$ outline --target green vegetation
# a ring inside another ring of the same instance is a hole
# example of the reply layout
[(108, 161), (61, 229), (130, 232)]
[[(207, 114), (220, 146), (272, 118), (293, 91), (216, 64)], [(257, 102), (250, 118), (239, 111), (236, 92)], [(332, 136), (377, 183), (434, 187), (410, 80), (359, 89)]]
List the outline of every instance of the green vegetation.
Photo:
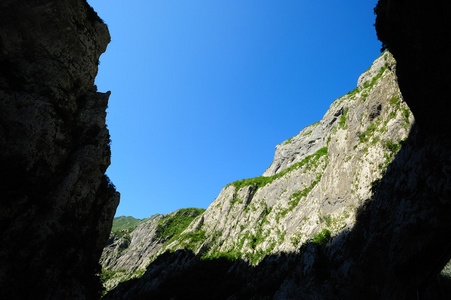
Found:
[(402, 107), (402, 112), (403, 120), (404, 120), (406, 124), (410, 124), (409, 118), (410, 116), (410, 112), (408, 108), (404, 107), (403, 109)]
[(359, 138), (360, 142), (367, 142), (376, 129), (377, 127), (375, 123), (373, 123), (369, 125), (363, 133), (359, 134)]
[(296, 235), (290, 238), (291, 245), (292, 244), (295, 248), (298, 245), (301, 239), (302, 238), (298, 235)]
[(221, 252), (218, 250), (215, 251), (208, 255), (203, 255), (201, 258), (201, 259), (206, 260), (211, 260), (215, 259), (224, 258), (230, 261), (232, 261), (240, 258), (244, 255), (243, 254), (241, 251), (234, 248), (231, 249), (225, 252)]
[(323, 229), (321, 232), (315, 235), (314, 236), (311, 241), (319, 245), (325, 245), (331, 238), (331, 232), (327, 229)]
[(118, 238), (123, 238), (127, 240), (130, 240), (130, 234), (135, 228), (134, 226), (133, 228), (129, 228), (113, 231), (113, 234)]
[(244, 187), (249, 186), (256, 186), (257, 189), (266, 185), (292, 171), (300, 168), (305, 166), (306, 170), (307, 170), (318, 165), (319, 160), (322, 156), (327, 155), (328, 151), (327, 147), (319, 149), (315, 154), (308, 156), (301, 161), (284, 170), (279, 173), (269, 177), (261, 176), (253, 178), (236, 181), (227, 185), (226, 187), (233, 185), (238, 190)]
[(349, 110), (349, 108), (347, 107), (342, 115), (340, 116), (339, 127), (340, 128), (346, 129), (346, 125), (345, 127), (346, 121), (346, 116)]
[(148, 219), (136, 219), (130, 216), (121, 216), (113, 219), (113, 223), (112, 230), (114, 232), (120, 230), (134, 228), (138, 226), (140, 224), (146, 221)]
[(390, 102), (391, 105), (397, 107), (400, 103), (400, 98), (397, 94), (396, 96), (392, 97), (389, 102)]
[(234, 193), (233, 197), (231, 198), (230, 202), (232, 206), (236, 203), (242, 204), (243, 202), (243, 200), (236, 194), (238, 193)]
[[(210, 246), (206, 245), (203, 249), (204, 253), (201, 258), (204, 259), (209, 259), (224, 258), (228, 260), (233, 260), (245, 258), (247, 260), (252, 264), (256, 264), (267, 255), (275, 248), (276, 244), (275, 240), (271, 240), (270, 245), (263, 250), (258, 246), (267, 240), (271, 230), (264, 230), (263, 226), (269, 223), (267, 219), (268, 215), (272, 212), (272, 207), (265, 207), (260, 214), (258, 224), (254, 227), (255, 231), (249, 231), (243, 234), (237, 239), (233, 246), (227, 250), (220, 251), (219, 247), (215, 247), (211, 252), (207, 253)], [(244, 252), (243, 247), (245, 245), (252, 250), (249, 252)], [(281, 235), (283, 240), (285, 233), (278, 232)], [(214, 240), (209, 243), (214, 245)], [(243, 227), (240, 229), (243, 231)]]
[(197, 216), (203, 213), (206, 209), (190, 208), (180, 209), (173, 215), (160, 220), (157, 226), (155, 235), (158, 239), (163, 240), (167, 240), (182, 233)]
[(372, 87), (377, 81), (378, 79), (382, 77), (383, 74), (387, 68), (387, 62), (385, 65), (380, 68), (377, 75), (372, 78), (371, 82), (367, 81), (363, 84), (364, 88)]
[[(115, 277), (117, 277), (116, 274), (119, 276), (125, 274), (126, 271), (124, 270), (117, 270), (117, 271), (105, 269), (106, 268), (102, 268), (100, 276), (102, 282), (105, 282)], [(120, 273), (122, 274), (117, 274)]]
[(299, 203), (302, 198), (308, 195), (310, 192), (317, 184), (320, 180), (322, 176), (322, 174), (318, 174), (315, 180), (307, 187), (302, 190), (298, 190), (293, 193), (289, 198), (289, 207), (286, 211), (282, 212), (283, 217), (288, 211), (290, 211), (296, 207)]
[(293, 143), (292, 142), (293, 137), (290, 138), (283, 143), (283, 145), (289, 144)]
[(263, 224), (267, 223), (267, 219), (266, 219), (269, 214), (271, 213), (272, 209), (272, 207), (265, 207), (260, 216), (260, 217), (262, 224)]
[[(385, 65), (380, 68), (377, 75), (373, 77), (371, 81), (368, 81), (364, 82), (363, 87), (363, 89), (367, 89), (369, 88), (371, 89), (376, 82), (380, 79), (387, 68), (387, 62)], [(363, 94), (362, 92), (361, 98), (362, 102), (364, 102), (368, 96), (368, 92), (364, 92)]]
[(391, 140), (388, 140), (384, 141), (383, 145), (385, 149), (391, 151), (389, 152), (384, 154), (384, 158), (385, 160), (384, 162), (379, 164), (378, 168), (382, 170), (380, 175), (384, 175), (387, 167), (392, 161), (394, 157), (400, 149), (402, 145), (402, 140), (398, 143), (396, 143)]
[(327, 227), (331, 226), (332, 221), (332, 217), (329, 215), (327, 215), (321, 218), (320, 219), (320, 220), (325, 222), (326, 226), (329, 226)]
[[(376, 83), (378, 79), (380, 79), (385, 71), (388, 67), (388, 66), (387, 62), (385, 65), (380, 68), (377, 75), (373, 77), (371, 81), (367, 81), (363, 83), (363, 86), (361, 90), (358, 86), (354, 90), (350, 91), (346, 94), (349, 98), (351, 98), (355, 99), (355, 95), (361, 91), (365, 89), (372, 88), (375, 83)], [(368, 96), (368, 92), (367, 91), (361, 94), (361, 101), (364, 102)]]
[(356, 95), (360, 90), (359, 91), (359, 87), (356, 87), (354, 90), (350, 91), (346, 94), (347, 96), (352, 97)]
[(361, 97), (361, 101), (364, 102), (365, 102), (367, 97), (368, 97), (368, 93), (367, 92), (363, 92), (365, 93), (362, 93)]
[(384, 148), (390, 151), (394, 154), (396, 154), (399, 150), (401, 147), (401, 143), (395, 143), (391, 140), (386, 140), (384, 143)]
[(178, 238), (182, 241), (181, 244), (185, 249), (195, 252), (198, 245), (200, 243), (204, 242), (206, 239), (206, 232), (203, 230), (196, 230), (198, 231), (189, 232), (185, 234), (180, 235)]
[[(136, 219), (130, 216), (121, 216), (113, 219), (112, 233), (113, 233), (116, 238), (120, 238), (124, 240), (129, 244), (131, 239), (130, 235), (133, 230), (140, 224), (144, 222), (149, 219)], [(126, 249), (121, 249), (118, 251), (122, 252)]]

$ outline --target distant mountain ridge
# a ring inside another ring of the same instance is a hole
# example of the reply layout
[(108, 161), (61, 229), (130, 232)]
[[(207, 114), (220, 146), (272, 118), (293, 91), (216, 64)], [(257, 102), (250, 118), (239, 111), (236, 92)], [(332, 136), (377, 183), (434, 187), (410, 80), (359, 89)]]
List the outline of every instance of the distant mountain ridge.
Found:
[[(119, 230), (133, 228), (137, 227), (140, 224), (144, 222), (149, 219), (149, 218), (139, 219), (137, 219), (131, 216), (118, 216), (120, 217), (115, 217), (113, 220), (112, 230), (113, 232)], [(152, 218), (158, 215), (158, 214), (149, 217)]]

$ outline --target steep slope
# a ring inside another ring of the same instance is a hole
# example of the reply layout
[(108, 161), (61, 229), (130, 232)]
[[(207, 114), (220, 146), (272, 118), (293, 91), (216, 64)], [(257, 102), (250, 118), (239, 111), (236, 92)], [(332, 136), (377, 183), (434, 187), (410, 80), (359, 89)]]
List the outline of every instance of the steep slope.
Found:
[[(234, 182), (226, 186), (205, 212), (194, 219), (187, 229), (165, 242), (159, 250), (153, 254), (152, 262), (143, 278), (135, 284), (123, 284), (107, 296), (113, 299), (147, 296), (184, 296), (169, 289), (170, 284), (187, 284), (185, 276), (191, 276), (200, 280), (205, 277), (200, 270), (214, 274), (219, 282), (231, 289), (226, 295), (245, 299), (277, 296), (281, 299), (290, 299), (289, 294), (302, 295), (306, 292), (296, 290), (298, 284), (284, 281), (294, 276), (309, 276), (311, 286), (318, 278), (311, 272), (316, 272), (322, 258), (331, 255), (340, 259), (338, 264), (351, 264), (347, 257), (341, 255), (340, 250), (345, 241), (352, 239), (352, 233), (361, 213), (374, 196), (382, 177), (409, 133), (413, 122), (413, 117), (401, 96), (395, 75), (396, 64), (391, 54), (385, 51), (360, 78), (356, 89), (334, 101), (322, 120), (307, 127), (294, 137), (277, 146), (274, 161), (262, 176)], [(225, 273), (215, 272), (215, 266), (226, 269)], [(235, 282), (242, 282), (239, 289), (233, 287)], [(166, 250), (175, 251), (173, 255), (163, 254)], [(193, 254), (180, 252), (176, 250), (190, 250)], [(217, 294), (206, 294), (205, 299)], [(258, 265), (255, 269), (248, 265)]]
[[(349, 230), (355, 222), (356, 209), (372, 196), (372, 187), (378, 182), (409, 132), (413, 119), (399, 92), (394, 74), (395, 62), (390, 53), (386, 52), (375, 61), (371, 68), (362, 75), (357, 88), (334, 102), (321, 121), (305, 128), (296, 136), (277, 146), (274, 161), (263, 176), (234, 182), (226, 186), (202, 216), (198, 217), (177, 240), (167, 246), (170, 250), (183, 249), (188, 245), (196, 253), (201, 252), (204, 257), (213, 257), (224, 256), (243, 259), (257, 264), (265, 255), (282, 252), (293, 252), (301, 245), (322, 232), (336, 235), (345, 229)], [(191, 237), (193, 233), (202, 234), (206, 238), (194, 244)]]
[(72, 0), (53, 1), (47, 0), (12, 1), (6, 0), (1, 3), (0, 16), (0, 167), (0, 242), (2, 246), (0, 253), (0, 299), (90, 299), (98, 297), (102, 285), (96, 273), (100, 272), (98, 261), (109, 234), (114, 213), (119, 201), (119, 195), (104, 173), (110, 163), (110, 138), (105, 122), (109, 93), (98, 93), (93, 83), (98, 69), (99, 56), (105, 51), (110, 39), (107, 27), (86, 1)]
[[(119, 217), (115, 217), (113, 220), (112, 231), (118, 231), (124, 229), (136, 228), (138, 225), (146, 221), (148, 219), (137, 219), (133, 217), (129, 216), (121, 216)], [(151, 218), (155, 216), (151, 216), (150, 218)]]
[(144, 272), (148, 264), (155, 258), (157, 253), (171, 240), (177, 236), (192, 222), (194, 218), (204, 212), (204, 209), (190, 208), (178, 210), (172, 213), (165, 215), (156, 214), (145, 220), (145, 222), (135, 227), (128, 228), (117, 230), (112, 232), (105, 248), (104, 248), (100, 262), (103, 268), (102, 275), (105, 287), (109, 290), (115, 287), (119, 282), (128, 280), (131, 278), (140, 277)]
[[(141, 279), (122, 284), (108, 295), (105, 299), (139, 299), (147, 297), (178, 299), (192, 298), (201, 299), (450, 299), (451, 285), (445, 276), (437, 276), (451, 257), (449, 238), (451, 230), (451, 140), (449, 135), (450, 123), (450, 74), (449, 43), (451, 2), (446, 0), (428, 1), (380, 0), (375, 10), (377, 14), (376, 27), (379, 37), (388, 49), (392, 51), (398, 62), (396, 71), (405, 100), (412, 108), (416, 121), (407, 138), (401, 145), (388, 140), (382, 144), (388, 150), (381, 165), (383, 171), (385, 163), (391, 160), (382, 178), (371, 183), (372, 194), (355, 212), (355, 222), (328, 242), (327, 234), (311, 240), (289, 254), (281, 253), (267, 256), (256, 266), (249, 266), (245, 260), (202, 259), (202, 254), (215, 249), (203, 241), (196, 242), (193, 247), (200, 255), (181, 250), (159, 256), (149, 267)], [(360, 130), (356, 148), (366, 152), (363, 143), (369, 143), (367, 157), (371, 159), (375, 149), (372, 141), (381, 133), (366, 123)], [(364, 172), (354, 189), (345, 186), (345, 193), (352, 190), (366, 193), (368, 188), (363, 189), (360, 180), (368, 180)], [(412, 118), (406, 109), (397, 109), (392, 113), (402, 116), (397, 123)], [(328, 144), (329, 154), (335, 139), (337, 150), (340, 141), (338, 128)], [(325, 174), (310, 191), (320, 194)], [(271, 181), (267, 178), (255, 180), (258, 194), (266, 182)], [(379, 106), (374, 110), (366, 111), (368, 117), (379, 111)], [(369, 176), (375, 162), (366, 164)], [(325, 170), (331, 165), (334, 156), (328, 155), (329, 162)], [(209, 229), (198, 219), (199, 228)], [(397, 105), (398, 100), (394, 97), (390, 104)], [(269, 171), (278, 173), (277, 167)], [(359, 83), (369, 81), (362, 78)], [(191, 225), (187, 230), (195, 230)], [(181, 243), (172, 246), (182, 247)], [(338, 168), (334, 172), (343, 172)]]

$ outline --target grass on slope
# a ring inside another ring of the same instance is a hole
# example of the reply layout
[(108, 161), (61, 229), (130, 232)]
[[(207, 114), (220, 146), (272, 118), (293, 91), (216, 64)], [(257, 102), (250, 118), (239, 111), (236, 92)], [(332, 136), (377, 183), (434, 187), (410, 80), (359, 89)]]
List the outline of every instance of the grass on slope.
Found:
[(288, 168), (272, 176), (267, 177), (263, 176), (236, 181), (227, 185), (226, 187), (232, 185), (236, 187), (236, 191), (246, 186), (256, 186), (258, 190), (258, 188), (262, 187), (283, 176), (291, 171), (299, 168), (305, 166), (307, 171), (312, 167), (316, 167), (318, 163), (319, 158), (323, 156), (328, 154), (328, 149), (325, 147), (320, 149), (315, 153), (311, 155), (306, 157), (301, 161), (294, 164)]
[(180, 209), (173, 215), (160, 220), (157, 226), (156, 233), (157, 238), (163, 240), (167, 240), (173, 237), (178, 235), (185, 230), (192, 221), (199, 215), (205, 211), (205, 209), (193, 208), (187, 208), (185, 209)]
[(113, 219), (113, 222), (112, 231), (116, 231), (125, 229), (134, 228), (140, 224), (147, 220), (148, 219), (137, 219), (133, 217), (129, 216), (121, 216)]

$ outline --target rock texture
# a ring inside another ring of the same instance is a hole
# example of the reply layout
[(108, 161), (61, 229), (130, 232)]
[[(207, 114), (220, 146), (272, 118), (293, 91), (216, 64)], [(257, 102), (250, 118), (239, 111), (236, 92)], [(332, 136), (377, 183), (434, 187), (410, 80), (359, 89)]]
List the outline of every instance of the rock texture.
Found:
[[(297, 136), (278, 146), (274, 162), (262, 177), (235, 182), (225, 187), (217, 198), (203, 214), (196, 218), (176, 240), (170, 241), (163, 248), (177, 251), (160, 255), (141, 278), (121, 284), (107, 295), (106, 299), (137, 299), (149, 297), (168, 299), (196, 298), (201, 299), (449, 299), (451, 294), (450, 281), (438, 275), (451, 257), (449, 238), (451, 231), (451, 172), (450, 104), (449, 43), (451, 3), (444, 0), (438, 0), (433, 3), (417, 0), (380, 0), (376, 8), (378, 36), (398, 61), (396, 68), (387, 54), (358, 80), (358, 88), (334, 102), (322, 121), (305, 129)], [(416, 123), (411, 127), (413, 118), (402, 99), (412, 108)], [(395, 75), (398, 75), (402, 97), (397, 88)]]
[[(274, 162), (262, 177), (235, 182), (225, 187), (203, 215), (193, 222), (184, 233), (204, 231), (207, 239), (196, 248), (194, 252), (203, 251), (204, 255), (213, 257), (227, 253), (236, 258), (248, 260), (252, 263), (258, 263), (265, 255), (283, 252), (292, 252), (326, 228), (334, 235), (346, 228), (351, 229), (355, 222), (356, 209), (371, 197), (374, 184), (378, 182), (390, 161), (399, 148), (401, 143), (408, 135), (413, 118), (402, 99), (394, 75), (395, 61), (387, 51), (361, 77), (369, 79), (353, 91), (335, 101), (331, 106), (321, 121), (305, 128), (296, 136), (276, 147)], [(167, 248), (174, 249), (184, 248), (185, 242), (183, 238), (175, 241)]]
[(110, 163), (109, 135), (105, 121), (109, 93), (98, 93), (93, 82), (97, 73), (99, 57), (105, 50), (110, 39), (107, 27), (85, 1), (71, 0), (58, 1), (40, 0), (18, 1), (7, 0), (2, 2), (0, 12), (0, 183), (2, 193), (0, 207), (0, 242), (2, 246), (0, 253), (0, 299), (90, 299), (98, 297), (101, 286), (96, 273), (100, 272), (98, 260), (110, 230), (119, 195), (104, 173)]
[(129, 279), (139, 277), (143, 274), (147, 267), (158, 255), (169, 241), (176, 238), (193, 220), (197, 216), (204, 212), (204, 209), (190, 208), (185, 209), (181, 209), (165, 215), (156, 214), (147, 219), (144, 223), (139, 225), (135, 228), (131, 228), (114, 232), (112, 232), (108, 241), (103, 251), (100, 261), (103, 268), (103, 274), (107, 279), (104, 284), (107, 290), (114, 288), (119, 283)]
[[(421, 214), (426, 214), (426, 204), (421, 199), (433, 183), (443, 187), (449, 186), (447, 177), (439, 178), (440, 171), (426, 173), (429, 155), (433, 161), (446, 161), (446, 151), (434, 148), (432, 141), (429, 149), (418, 143), (417, 128), (410, 132), (414, 119), (404, 101), (397, 84), (395, 59), (385, 51), (359, 79), (357, 88), (334, 102), (322, 120), (305, 128), (296, 136), (277, 146), (273, 163), (261, 177), (234, 182), (224, 187), (217, 199), (176, 238), (165, 242), (149, 261), (155, 260), (141, 279), (122, 284), (107, 295), (107, 299), (122, 299), (156, 297), (182, 299), (188, 295), (205, 299), (216, 297), (227, 299), (353, 299), (363, 298), (388, 299), (406, 299), (417, 293), (436, 296), (428, 284), (427, 278), (438, 274), (444, 265), (433, 261), (442, 254), (439, 250), (423, 261), (418, 253), (429, 240), (423, 240), (425, 244), (413, 242), (423, 232), (432, 236), (427, 230), (408, 232), (419, 223), (432, 227), (436, 219), (424, 220)], [(205, 285), (213, 285), (216, 290), (199, 295)], [(415, 279), (409, 273), (413, 266), (421, 266)], [(171, 289), (174, 285), (187, 288), (183, 291)], [(446, 203), (447, 187), (441, 201)], [(172, 254), (163, 254), (166, 250), (177, 251)], [(435, 228), (439, 236), (444, 231)], [(443, 263), (447, 263), (448, 257), (442, 257)], [(432, 180), (428, 183), (424, 182), (425, 177)], [(423, 268), (427, 264), (435, 269)], [(440, 156), (432, 158), (431, 152)]]

